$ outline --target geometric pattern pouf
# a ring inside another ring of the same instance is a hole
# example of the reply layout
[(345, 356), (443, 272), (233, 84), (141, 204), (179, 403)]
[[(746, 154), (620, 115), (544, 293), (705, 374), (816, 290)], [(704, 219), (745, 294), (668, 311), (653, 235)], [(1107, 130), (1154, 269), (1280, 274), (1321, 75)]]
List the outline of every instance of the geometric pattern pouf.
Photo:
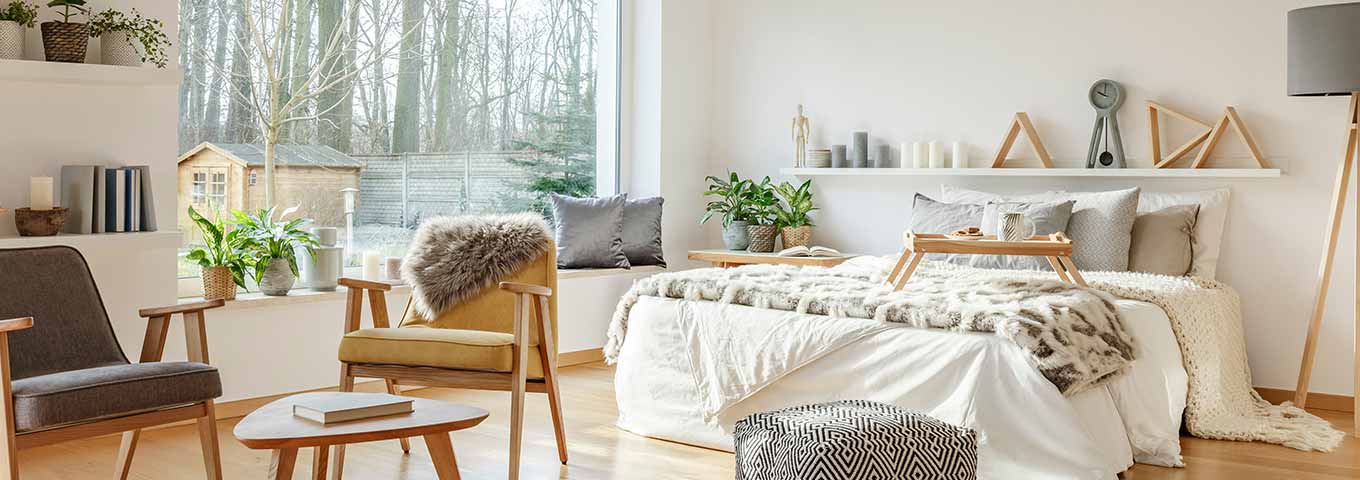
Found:
[(948, 424), (926, 415), (882, 403), (860, 400), (849, 400), (796, 407), (750, 415), (735, 424), (736, 480), (954, 480), (975, 479), (977, 470), (977, 436), (972, 430)]

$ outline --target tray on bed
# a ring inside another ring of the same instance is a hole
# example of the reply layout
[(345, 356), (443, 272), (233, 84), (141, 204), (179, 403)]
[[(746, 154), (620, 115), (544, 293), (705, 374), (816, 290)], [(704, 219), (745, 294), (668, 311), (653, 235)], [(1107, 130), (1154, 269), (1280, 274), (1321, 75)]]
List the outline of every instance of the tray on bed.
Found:
[(1032, 236), (1021, 242), (1000, 241), (994, 236), (987, 236), (977, 240), (964, 240), (952, 239), (942, 234), (916, 233), (908, 230), (903, 233), (904, 251), (885, 280), (897, 290), (902, 289), (926, 255), (932, 253), (955, 254), (973, 254), (1035, 256), (1045, 257), (1061, 280), (1083, 286), (1088, 286), (1071, 257), (1073, 245), (1072, 240), (1060, 232), (1049, 235)]

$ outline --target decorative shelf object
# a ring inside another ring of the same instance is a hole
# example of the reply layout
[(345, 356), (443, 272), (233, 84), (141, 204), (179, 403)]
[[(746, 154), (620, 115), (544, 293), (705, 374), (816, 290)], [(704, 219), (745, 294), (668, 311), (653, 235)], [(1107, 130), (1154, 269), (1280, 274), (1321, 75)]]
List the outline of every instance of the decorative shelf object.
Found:
[(161, 69), (146, 67), (134, 67), (91, 64), (78, 64), (24, 60), (0, 60), (0, 82), (26, 82), (69, 85), (147, 87), (154, 86), (179, 86), (182, 76), (178, 69)]
[(786, 176), (801, 177), (823, 176), (898, 177), (1097, 177), (1120, 178), (1279, 178), (1283, 173), (1280, 169), (1234, 168), (1163, 169), (1145, 168), (1107, 169), (1065, 168), (944, 168), (937, 169), (923, 168), (884, 168), (878, 169), (862, 168), (782, 168), (779, 173)]
[(1042, 163), (1044, 168), (1054, 168), (1053, 160), (1037, 131), (1026, 112), (1017, 112), (1000, 147), (993, 160), (992, 168), (1003, 168), (1008, 155), (1019, 135), (1023, 131), (1028, 140), (1035, 155)]

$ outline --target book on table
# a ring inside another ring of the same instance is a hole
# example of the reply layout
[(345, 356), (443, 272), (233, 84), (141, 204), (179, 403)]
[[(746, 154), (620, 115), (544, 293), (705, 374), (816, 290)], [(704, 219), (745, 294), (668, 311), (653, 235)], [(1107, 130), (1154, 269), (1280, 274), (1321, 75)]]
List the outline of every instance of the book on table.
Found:
[(777, 256), (784, 257), (838, 257), (842, 256), (841, 252), (828, 247), (818, 246), (809, 247), (805, 246), (796, 246), (779, 251)]
[(293, 405), (293, 416), (313, 421), (324, 425), (413, 412), (413, 399), (389, 394), (371, 393), (348, 393), (344, 395), (330, 396), (313, 399), (301, 399)]

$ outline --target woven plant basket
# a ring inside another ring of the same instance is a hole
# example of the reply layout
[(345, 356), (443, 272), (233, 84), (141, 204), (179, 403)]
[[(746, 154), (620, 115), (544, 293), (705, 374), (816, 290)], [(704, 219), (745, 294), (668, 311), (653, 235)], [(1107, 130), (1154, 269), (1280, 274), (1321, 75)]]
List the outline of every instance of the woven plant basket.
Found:
[(778, 228), (773, 225), (749, 225), (748, 230), (750, 241), (747, 251), (758, 253), (768, 253), (774, 251), (775, 241), (778, 232)]
[(206, 267), (202, 269), (201, 278), (202, 276), (204, 296), (205, 300), (213, 300), (217, 299), (230, 300), (236, 300), (237, 286), (234, 281), (232, 273), (228, 267)]
[(785, 249), (798, 246), (810, 246), (810, 240), (812, 233), (812, 227), (807, 225), (798, 227), (785, 227), (780, 230), (782, 245)]
[(41, 28), (46, 60), (52, 62), (77, 63), (84, 63), (89, 41), (89, 25), (82, 23), (69, 23), (53, 21), (41, 23)]

